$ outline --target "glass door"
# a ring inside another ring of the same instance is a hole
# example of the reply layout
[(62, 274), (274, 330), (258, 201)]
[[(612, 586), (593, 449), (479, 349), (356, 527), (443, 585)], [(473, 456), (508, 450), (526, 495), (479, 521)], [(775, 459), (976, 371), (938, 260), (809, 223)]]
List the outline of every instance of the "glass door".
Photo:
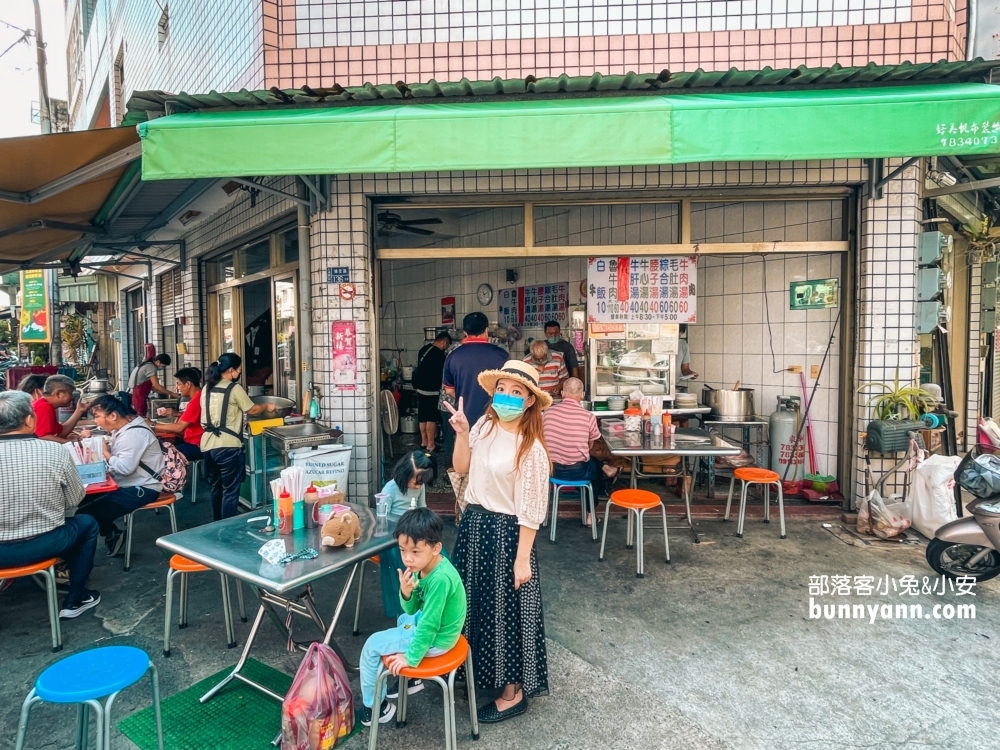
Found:
[(232, 291), (218, 292), (218, 299), (219, 317), (221, 337), (220, 336), (221, 352), (219, 353), (231, 352), (235, 351), (234, 335), (233, 308), (233, 295)]
[(243, 342), (243, 372), (248, 393), (252, 396), (272, 393), (274, 385), (274, 358), (271, 279), (264, 279), (239, 286), (242, 298)]
[(295, 277), (285, 277), (274, 281), (275, 344), (276, 348), (275, 395), (288, 398), (298, 404), (297, 361), (297, 345)]

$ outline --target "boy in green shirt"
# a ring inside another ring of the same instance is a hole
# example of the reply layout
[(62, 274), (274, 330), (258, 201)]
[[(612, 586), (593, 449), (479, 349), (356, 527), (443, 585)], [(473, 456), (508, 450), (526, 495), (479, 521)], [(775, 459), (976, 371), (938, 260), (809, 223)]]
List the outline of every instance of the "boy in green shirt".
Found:
[[(401, 669), (417, 666), (425, 656), (435, 656), (445, 653), (456, 645), (463, 629), (467, 610), (466, 594), (462, 580), (451, 562), (442, 556), (443, 523), (441, 517), (428, 508), (415, 508), (405, 513), (400, 519), (394, 532), (405, 569), (398, 572), (400, 604), (405, 612), (399, 617), (395, 628), (375, 633), (365, 642), (360, 659), (360, 680), (362, 691), (361, 721), (366, 726), (372, 725), (375, 685), (379, 664), (383, 656), (390, 656), (387, 666), (392, 675), (398, 676)], [(380, 696), (378, 722), (386, 723), (394, 718), (396, 706)]]

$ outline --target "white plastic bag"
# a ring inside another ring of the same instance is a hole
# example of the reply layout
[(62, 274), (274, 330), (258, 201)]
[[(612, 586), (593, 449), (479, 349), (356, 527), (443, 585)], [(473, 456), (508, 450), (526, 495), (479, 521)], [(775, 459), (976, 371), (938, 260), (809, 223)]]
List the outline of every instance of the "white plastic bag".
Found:
[(932, 455), (919, 464), (914, 472), (908, 505), (909, 516), (914, 528), (929, 539), (933, 539), (938, 528), (957, 518), (954, 500), (954, 475), (961, 458), (937, 455)]

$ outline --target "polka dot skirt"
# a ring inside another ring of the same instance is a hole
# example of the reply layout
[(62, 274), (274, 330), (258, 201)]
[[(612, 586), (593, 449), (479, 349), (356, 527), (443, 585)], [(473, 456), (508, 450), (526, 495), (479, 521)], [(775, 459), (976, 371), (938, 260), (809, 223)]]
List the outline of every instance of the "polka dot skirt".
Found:
[(480, 506), (470, 505), (462, 518), (452, 559), (466, 587), (468, 610), (464, 632), (472, 650), (476, 687), (485, 690), (498, 689), (508, 684), (522, 683), (525, 696), (548, 694), (547, 664), (541, 594), (536, 554), (533, 548), (530, 557), (531, 579), (515, 591), (513, 569), (519, 538), (519, 525), (515, 516), (483, 511)]

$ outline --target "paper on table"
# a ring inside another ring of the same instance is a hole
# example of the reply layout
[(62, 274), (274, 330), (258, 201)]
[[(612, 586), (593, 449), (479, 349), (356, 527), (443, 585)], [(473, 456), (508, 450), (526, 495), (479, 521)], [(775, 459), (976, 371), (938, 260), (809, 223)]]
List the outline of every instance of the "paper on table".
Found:
[(306, 488), (305, 483), (305, 470), (301, 467), (289, 467), (281, 471), (281, 476), (284, 486), (292, 497), (293, 501), (302, 499)]

